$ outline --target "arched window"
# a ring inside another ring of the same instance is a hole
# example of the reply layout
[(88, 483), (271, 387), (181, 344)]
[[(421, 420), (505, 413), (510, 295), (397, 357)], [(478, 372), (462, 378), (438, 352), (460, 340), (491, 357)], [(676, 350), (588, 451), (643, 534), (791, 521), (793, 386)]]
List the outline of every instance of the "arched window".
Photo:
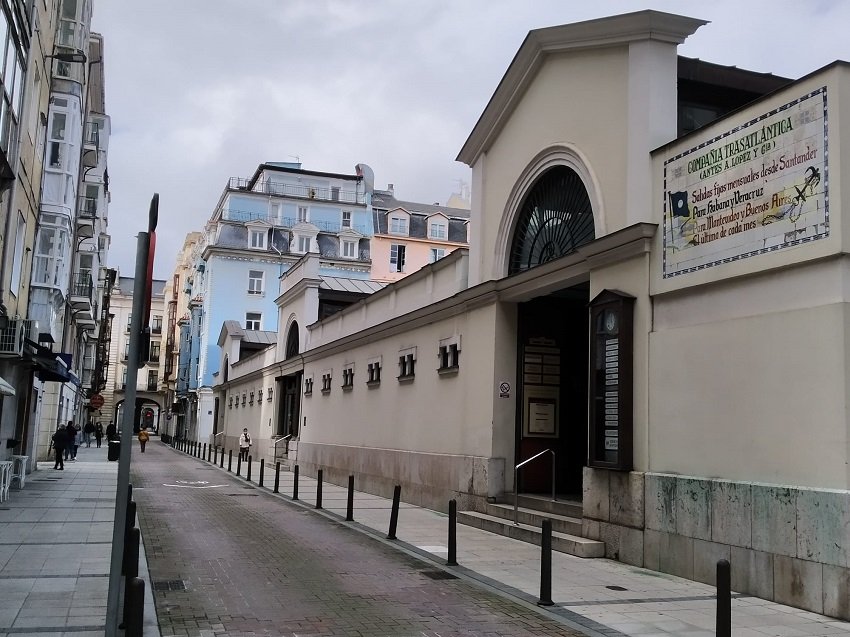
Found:
[(297, 355), (299, 352), (299, 341), (298, 326), (297, 322), (293, 322), (290, 327), (287, 337), (285, 356), (287, 359)]
[(593, 215), (588, 194), (578, 174), (567, 166), (555, 166), (541, 175), (526, 195), (520, 208), (512, 242), (509, 259), (509, 275), (521, 272), (574, 252), (576, 248), (595, 239)]

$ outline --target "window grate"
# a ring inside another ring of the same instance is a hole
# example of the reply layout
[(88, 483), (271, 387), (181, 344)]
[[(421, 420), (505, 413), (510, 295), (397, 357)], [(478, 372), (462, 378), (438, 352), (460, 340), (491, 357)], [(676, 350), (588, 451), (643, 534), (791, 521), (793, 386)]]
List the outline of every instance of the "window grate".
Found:
[(182, 591), (186, 590), (185, 582), (182, 580), (161, 580), (152, 582), (152, 589), (156, 591)]

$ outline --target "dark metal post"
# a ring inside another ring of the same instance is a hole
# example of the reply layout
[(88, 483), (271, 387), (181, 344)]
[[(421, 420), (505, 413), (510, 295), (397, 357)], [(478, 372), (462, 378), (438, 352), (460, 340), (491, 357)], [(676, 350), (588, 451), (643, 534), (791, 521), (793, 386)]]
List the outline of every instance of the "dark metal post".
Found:
[(218, 464), (218, 450), (217, 446), (215, 446), (213, 452), (213, 460), (212, 464), (214, 465)]
[(294, 476), (293, 493), (292, 500), (299, 500), (298, 493), (299, 471), (299, 466), (296, 464), (294, 467)]
[(349, 475), (348, 480), (348, 487), (347, 506), (346, 521), (353, 521), (353, 512), (354, 490), (354, 475)]
[(263, 487), (264, 475), (264, 463), (261, 458), (260, 460), (259, 471), (259, 481), (258, 483), (260, 487)]
[(274, 489), (273, 490), (274, 493), (279, 493), (279, 482), (280, 466), (280, 462), (276, 462), (275, 471)]
[(722, 559), (717, 562), (716, 571), (717, 604), (716, 615), (716, 633), (717, 637), (731, 637), (731, 570), (729, 561)]
[(391, 513), (390, 522), (387, 539), (397, 539), (396, 534), (400, 499), (401, 485), (395, 485), (394, 489)]
[(205, 442), (203, 445), (202, 453), (202, 457), (205, 461), (207, 458), (207, 445)]
[(240, 450), (240, 452), (237, 458), (237, 465), (236, 474), (237, 476), (241, 476), (241, 464), (242, 460), (241, 459), (242, 455)]
[(552, 550), (552, 523), (551, 519), (546, 519), (542, 521), (541, 553), (541, 571), (540, 596), (537, 604), (541, 606), (552, 606), (553, 602), (551, 598), (552, 570), (551, 554)]
[(315, 509), (322, 509), (322, 490), (323, 472), (322, 468), (317, 471), (317, 487)]
[(125, 587), (125, 624), (126, 628), (125, 637), (143, 637), (144, 601), (145, 582), (140, 577), (127, 578), (127, 583)]
[(250, 482), (251, 481), (252, 471), (252, 457), (250, 454), (248, 457), (247, 463), (247, 467), (246, 480)]
[(224, 468), (224, 461), (225, 455), (224, 448), (222, 448), (220, 456), (220, 463), (219, 467), (222, 468)]
[(232, 450), (228, 450), (228, 462), (227, 471), (231, 473), (232, 463)]
[[(128, 573), (130, 554), (131, 531), (135, 525), (136, 513), (136, 503), (131, 500), (127, 504), (124, 539), (124, 548), (122, 558), (121, 574), (127, 575)], [(138, 547), (136, 551), (138, 554)]]
[(131, 599), (127, 592), (131, 579), (138, 577), (139, 546), (140, 544), (140, 530), (135, 527), (129, 530), (127, 541), (125, 545), (125, 567), (124, 572), (125, 576), (125, 591), (123, 613), (125, 626), (127, 624), (131, 609), (130, 605)]
[(457, 507), (456, 500), (452, 499), (449, 502), (448, 540), (448, 554), (447, 565), (453, 566), (457, 566), (456, 553), (456, 546), (457, 542), (456, 535)]

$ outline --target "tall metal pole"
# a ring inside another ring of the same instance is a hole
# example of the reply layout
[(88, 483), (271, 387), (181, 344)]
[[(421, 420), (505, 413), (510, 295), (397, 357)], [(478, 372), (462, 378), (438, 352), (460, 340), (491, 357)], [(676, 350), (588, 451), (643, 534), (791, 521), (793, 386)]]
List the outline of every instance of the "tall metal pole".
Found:
[(158, 205), (158, 195), (154, 195), (149, 214), (149, 232), (139, 233), (137, 239), (137, 250), (132, 310), (131, 331), (129, 342), (127, 380), (121, 437), (121, 447), (119, 461), (108, 593), (107, 600), (106, 637), (117, 637), (118, 633), (121, 577), (121, 568), (124, 550), (125, 530), (127, 510), (127, 499), (135, 410), (128, 407), (135, 405), (140, 345), (148, 290), (148, 272), (153, 263), (149, 263), (151, 236), (155, 228)]

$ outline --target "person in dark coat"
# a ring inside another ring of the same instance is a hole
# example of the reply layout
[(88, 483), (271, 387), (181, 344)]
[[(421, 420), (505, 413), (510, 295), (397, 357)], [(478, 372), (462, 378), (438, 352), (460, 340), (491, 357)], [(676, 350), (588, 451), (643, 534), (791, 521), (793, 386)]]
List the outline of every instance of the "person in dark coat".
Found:
[(55, 451), (55, 457), (54, 470), (64, 470), (63, 454), (67, 445), (67, 435), (64, 425), (60, 425), (52, 437), (52, 444)]
[(114, 424), (110, 423), (106, 429), (106, 433), (107, 441), (114, 440), (117, 438), (116, 433), (116, 428)]
[(99, 422), (95, 426), (94, 436), (95, 435), (97, 449), (101, 447), (101, 442), (104, 435), (103, 425)]

